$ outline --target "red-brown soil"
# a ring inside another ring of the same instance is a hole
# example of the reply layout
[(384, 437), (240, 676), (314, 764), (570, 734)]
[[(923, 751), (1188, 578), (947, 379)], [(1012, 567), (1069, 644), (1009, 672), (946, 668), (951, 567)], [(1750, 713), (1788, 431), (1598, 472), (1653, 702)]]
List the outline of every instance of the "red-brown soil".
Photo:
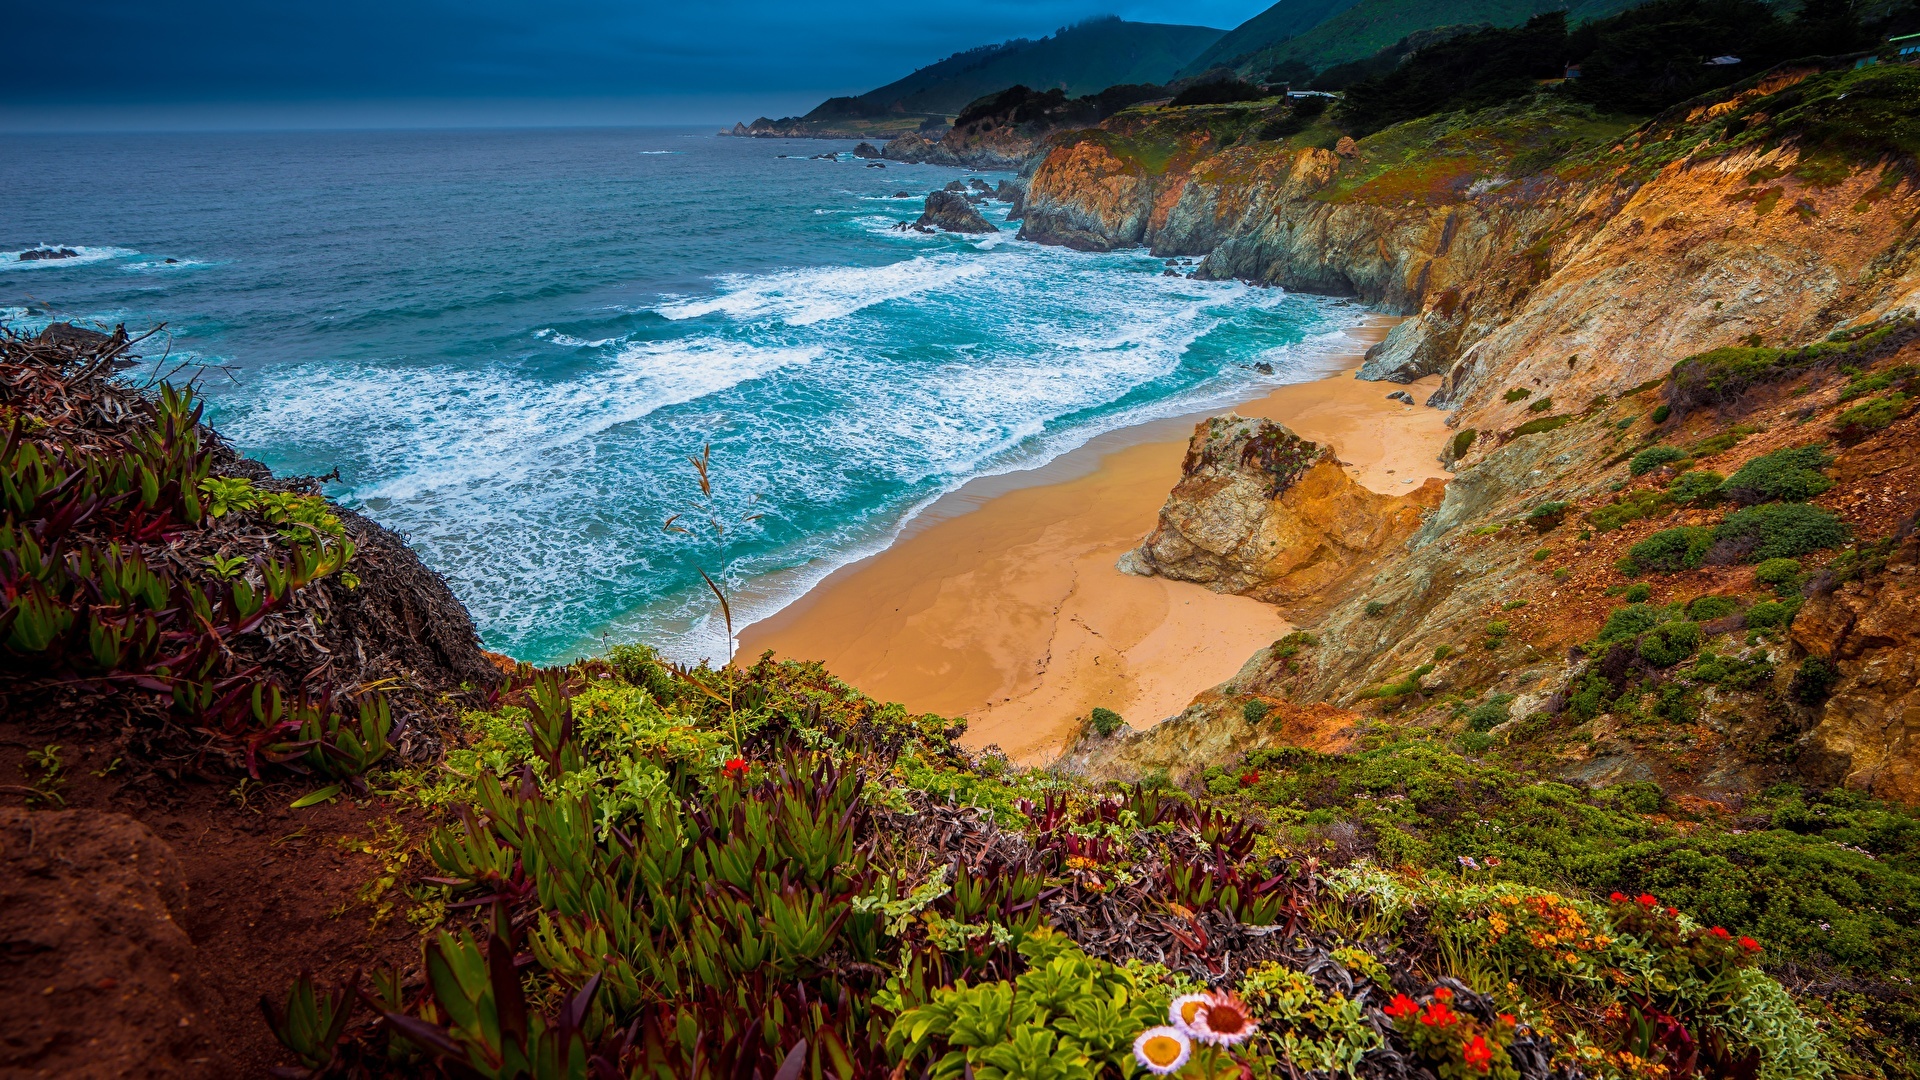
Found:
[(357, 968), (418, 967), (417, 937), (398, 913), (375, 925), (373, 904), (360, 899), (362, 887), (383, 874), (382, 860), (363, 851), (379, 829), (419, 824), (372, 799), (361, 806), (346, 800), (295, 811), (288, 806), (312, 785), (250, 785), (243, 801), (234, 791), (237, 781), (122, 781), (106, 771), (110, 759), (76, 745), (63, 748), (62, 810), (43, 803), (23, 814), (29, 782), (42, 775), (26, 756), (49, 742), (47, 734), (0, 722), (0, 1005), (0, 1077), (255, 1077), (293, 1060), (275, 1041), (257, 1005), (262, 994), (282, 1003), (289, 983), (308, 968), (327, 986), (344, 981)]

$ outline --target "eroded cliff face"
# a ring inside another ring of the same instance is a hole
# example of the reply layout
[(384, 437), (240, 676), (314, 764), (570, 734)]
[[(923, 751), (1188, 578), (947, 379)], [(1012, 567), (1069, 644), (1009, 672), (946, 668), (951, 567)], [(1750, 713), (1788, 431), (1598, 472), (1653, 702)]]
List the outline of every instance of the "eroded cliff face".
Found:
[(1810, 654), (1834, 664), (1836, 684), (1808, 738), (1808, 771), (1818, 778), (1910, 804), (1920, 804), (1920, 539), (1909, 536), (1881, 571), (1811, 601), (1793, 623), (1793, 641)]
[[(1184, 772), (1276, 744), (1335, 750), (1373, 735), (1411, 730), (1453, 740), (1470, 731), (1484, 751), (1584, 786), (1650, 780), (1671, 794), (1731, 807), (1781, 779), (1845, 785), (1885, 798), (1920, 803), (1920, 545), (1912, 530), (1920, 502), (1920, 410), (1902, 380), (1920, 381), (1920, 346), (1904, 323), (1875, 345), (1781, 372), (1712, 406), (1656, 422), (1670, 389), (1644, 388), (1542, 430), (1483, 439), (1414, 530), (1297, 597), (1269, 594), (1303, 630), (1254, 655), (1232, 680), (1198, 697), (1176, 721), (1113, 739), (1084, 738), (1061, 765), (1099, 777), (1141, 767)], [(1763, 579), (1752, 558), (1705, 562), (1656, 573), (1623, 571), (1621, 561), (1656, 533), (1716, 527), (1733, 508), (1721, 501), (1675, 497), (1680, 476), (1731, 476), (1769, 453), (1824, 444), (1824, 488), (1807, 505), (1845, 521), (1851, 539), (1803, 554), (1798, 571)], [(1611, 617), (1635, 602), (1653, 619), (1678, 619), (1697, 629), (1698, 654), (1657, 663), (1603, 635)], [(1255, 527), (1196, 528), (1230, 485), (1203, 469), (1189, 471), (1147, 549), (1169, 538), (1260, 536)], [(1245, 542), (1187, 556), (1188, 579), (1240, 584), (1312, 552), (1321, 539), (1279, 553)], [(1865, 401), (1882, 401), (1892, 418), (1865, 432), (1842, 418)], [(1634, 473), (1633, 458), (1656, 445), (1686, 456)], [(1468, 714), (1491, 708), (1488, 721), (1466, 728)]]
[[(1240, 278), (1304, 291), (1355, 296), (1409, 318), (1370, 354), (1360, 377), (1404, 382), (1433, 373), (1446, 377), (1429, 403), (1452, 409), (1463, 427), (1517, 427), (1544, 398), (1566, 413), (1660, 375), (1678, 357), (1760, 336), (1770, 342), (1817, 338), (1833, 327), (1920, 304), (1915, 226), (1920, 190), (1892, 163), (1842, 165), (1787, 143), (1730, 148), (1716, 139), (1732, 105), (1756, 111), (1812, 73), (1801, 71), (1630, 133), (1566, 110), (1416, 122), (1334, 150), (1156, 131), (1149, 114), (1123, 113), (1098, 130), (1060, 137), (1033, 174), (1023, 238), (1093, 250), (1146, 244), (1158, 255), (1205, 255), (1201, 276)], [(1525, 402), (1504, 400), (1516, 386), (1531, 391)]]
[(1414, 533), (1426, 511), (1439, 503), (1443, 484), (1433, 479), (1408, 496), (1381, 495), (1361, 486), (1341, 468), (1332, 450), (1301, 439), (1280, 424), (1230, 413), (1200, 423), (1192, 436), (1181, 479), (1165, 503), (1154, 531), (1119, 563), (1122, 571), (1204, 584), (1215, 591), (1238, 593), (1273, 602), (1300, 602), (1315, 596)]

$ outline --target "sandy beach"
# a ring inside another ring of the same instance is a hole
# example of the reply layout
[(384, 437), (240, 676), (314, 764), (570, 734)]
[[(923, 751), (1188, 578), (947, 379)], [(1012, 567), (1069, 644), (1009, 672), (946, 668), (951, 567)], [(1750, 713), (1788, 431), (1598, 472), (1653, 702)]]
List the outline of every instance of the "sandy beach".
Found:
[[(997, 745), (1018, 762), (1037, 765), (1053, 758), (1095, 705), (1112, 708), (1138, 729), (1177, 714), (1195, 694), (1229, 678), (1253, 653), (1290, 629), (1278, 607), (1190, 584), (1121, 574), (1114, 562), (1147, 535), (1178, 476), (1187, 439), (1199, 417), (1185, 417), (1107, 434), (1033, 472), (981, 479), (938, 501), (886, 551), (836, 571), (787, 609), (742, 630), (739, 656), (751, 658), (770, 648), (779, 656), (824, 661), (835, 674), (878, 698), (969, 720), (968, 744)], [(1282, 386), (1233, 410), (1282, 422), (1304, 438), (1332, 444), (1357, 480), (1376, 491), (1402, 495), (1430, 476), (1447, 477), (1435, 458), (1448, 433), (1442, 411), (1387, 400), (1396, 386), (1353, 379), (1361, 354), (1394, 324), (1377, 317), (1351, 332), (1352, 353), (1328, 357), (1337, 370), (1322, 379)], [(1431, 378), (1406, 388), (1421, 402), (1438, 382)]]

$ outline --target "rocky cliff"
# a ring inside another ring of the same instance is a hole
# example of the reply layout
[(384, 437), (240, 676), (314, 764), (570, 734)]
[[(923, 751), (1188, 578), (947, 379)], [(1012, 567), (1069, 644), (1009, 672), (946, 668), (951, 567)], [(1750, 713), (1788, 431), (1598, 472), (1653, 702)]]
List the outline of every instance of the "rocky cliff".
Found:
[[(1127, 110), (1096, 129), (1058, 137), (1032, 177), (1024, 238), (1096, 250), (1143, 244), (1165, 255), (1206, 255), (1200, 273), (1349, 296), (1412, 316), (1372, 353), (1361, 377), (1402, 381), (1437, 372), (1445, 378), (1431, 403), (1452, 409), (1463, 427), (1516, 426), (1543, 397), (1579, 406), (1651, 379), (1679, 356), (1748, 339), (1803, 340), (1843, 324), (1913, 307), (1920, 292), (1913, 227), (1920, 194), (1881, 147), (1832, 135), (1849, 124), (1872, 127), (1878, 114), (1912, 97), (1920, 73), (1907, 68), (1824, 73), (1807, 68), (1772, 73), (1715, 100), (1690, 103), (1636, 129), (1546, 97), (1477, 114), (1415, 120), (1354, 143), (1323, 127), (1264, 141), (1272, 110)], [(1524, 404), (1505, 400), (1515, 386), (1535, 396)]]

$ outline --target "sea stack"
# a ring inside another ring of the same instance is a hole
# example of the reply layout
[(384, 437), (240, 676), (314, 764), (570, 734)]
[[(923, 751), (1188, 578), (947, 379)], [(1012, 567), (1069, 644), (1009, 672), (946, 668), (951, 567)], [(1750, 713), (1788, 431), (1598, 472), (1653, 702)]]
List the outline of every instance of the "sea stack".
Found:
[(915, 224), (922, 227), (933, 227), (952, 232), (978, 234), (998, 232), (996, 226), (985, 220), (963, 195), (948, 191), (933, 191), (927, 196), (925, 212)]

